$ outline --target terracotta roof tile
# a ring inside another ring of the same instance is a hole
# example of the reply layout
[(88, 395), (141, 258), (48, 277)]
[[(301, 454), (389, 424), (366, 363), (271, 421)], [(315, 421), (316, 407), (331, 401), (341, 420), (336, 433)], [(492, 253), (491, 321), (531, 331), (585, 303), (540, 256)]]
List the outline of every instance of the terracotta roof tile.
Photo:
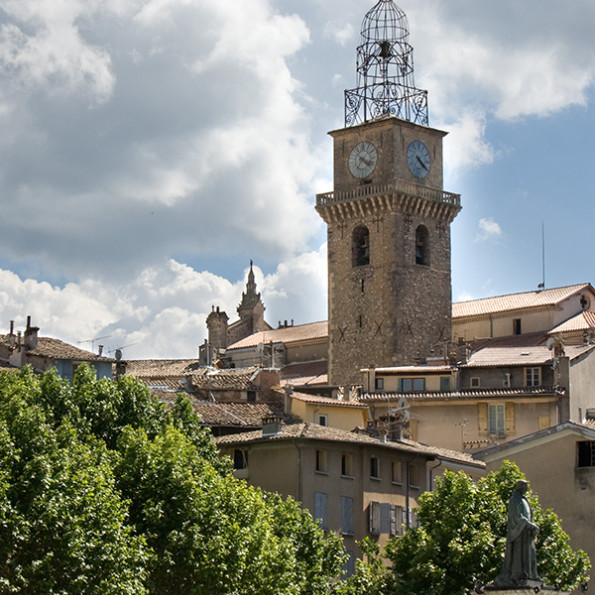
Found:
[(368, 405), (355, 401), (350, 401), (342, 400), (297, 392), (294, 392), (290, 397), (303, 402), (321, 405), (325, 405), (339, 407), (361, 408), (365, 409)]
[(453, 303), (452, 307), (453, 319), (471, 316), (478, 316), (518, 310), (528, 308), (534, 308), (542, 306), (553, 306), (586, 289), (594, 290), (588, 282), (564, 287), (504, 295), (461, 302)]
[(517, 397), (521, 398), (525, 397), (556, 396), (564, 392), (558, 388), (551, 386), (537, 386), (539, 387), (497, 388), (477, 388), (448, 392), (426, 392), (404, 393), (382, 393), (378, 392), (370, 393), (363, 393), (358, 400), (363, 403), (394, 402), (404, 398), (408, 401), (419, 401), (442, 400), (446, 401), (488, 399), (492, 398), (497, 399)]
[(201, 402), (195, 400), (191, 400), (193, 406), (196, 412), (199, 413), (204, 424), (210, 426), (229, 426), (241, 428), (258, 428), (262, 427), (264, 418), (276, 417), (281, 418), (285, 417), (283, 405), (275, 403), (223, 403)]
[(549, 332), (549, 334), (554, 334), (572, 332), (589, 330), (595, 328), (595, 312), (591, 311), (584, 311), (579, 313), (575, 316), (558, 325)]
[(328, 334), (328, 325), (327, 321), (311, 323), (286, 327), (254, 333), (227, 347), (228, 350), (252, 348), (260, 344), (275, 343), (288, 343), (304, 341), (322, 341), (327, 340)]
[(320, 360), (321, 361), (295, 363), (285, 366), (281, 369), (280, 379), (282, 384), (290, 384), (294, 386), (319, 385), (328, 385), (328, 364), (327, 360)]
[(553, 357), (552, 351), (546, 345), (532, 345), (534, 346), (492, 347), (486, 347), (475, 352), (473, 352), (469, 360), (466, 364), (461, 365), (462, 368), (495, 367), (506, 366), (542, 365), (551, 361)]
[(143, 360), (127, 360), (127, 374), (141, 378), (146, 377), (185, 376), (192, 373), (201, 368), (201, 366), (198, 359), (147, 359)]
[[(54, 359), (65, 359), (79, 361), (91, 361), (112, 362), (116, 361), (112, 358), (104, 357), (74, 346), (59, 339), (48, 337), (39, 337), (37, 347), (31, 350), (27, 350), (28, 354), (36, 356), (46, 357)], [(7, 341), (7, 335), (0, 335), (0, 341), (6, 343)]]
[(426, 455), (431, 458), (440, 457), (454, 461), (473, 465), (477, 463), (470, 454), (424, 445), (410, 440), (390, 441), (385, 442), (379, 439), (372, 437), (365, 433), (351, 432), (317, 424), (303, 423), (282, 425), (280, 434), (263, 436), (262, 430), (223, 436), (214, 439), (218, 445), (226, 445), (245, 444), (255, 442), (271, 442), (300, 439), (364, 444), (386, 449)]

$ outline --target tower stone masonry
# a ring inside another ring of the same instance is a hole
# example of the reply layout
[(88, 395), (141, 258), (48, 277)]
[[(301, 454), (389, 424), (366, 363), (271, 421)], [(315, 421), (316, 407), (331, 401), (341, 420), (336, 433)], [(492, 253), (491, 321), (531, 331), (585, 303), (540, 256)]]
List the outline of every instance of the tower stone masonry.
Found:
[[(450, 224), (460, 209), (460, 196), (443, 191), (442, 164), (442, 141), (445, 133), (427, 126), (426, 92), (414, 89), (411, 48), (404, 14), (389, 0), (381, 0), (367, 13), (362, 26), (362, 43), (358, 48), (359, 87), (346, 92), (346, 127), (330, 133), (334, 142), (334, 191), (317, 195), (316, 209), (327, 224), (328, 248), (329, 382), (336, 385), (361, 384), (361, 368), (416, 364), (435, 353), (441, 354), (451, 339), (451, 275)], [(407, 68), (411, 68), (406, 82), (400, 77)]]

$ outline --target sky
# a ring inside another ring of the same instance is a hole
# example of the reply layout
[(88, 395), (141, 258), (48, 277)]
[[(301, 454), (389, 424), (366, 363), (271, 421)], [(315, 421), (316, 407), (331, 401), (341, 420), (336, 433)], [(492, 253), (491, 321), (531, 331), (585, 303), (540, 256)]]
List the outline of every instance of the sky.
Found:
[[(11, 319), (21, 331), (29, 314), (40, 332), (96, 352), (99, 343), (110, 356), (119, 347), (127, 359), (151, 357), (195, 357), (206, 335), (205, 317), (218, 305), (234, 320), (251, 259), (270, 325), (285, 320), (298, 324), (326, 319), (326, 229), (314, 208), (316, 193), (332, 190), (332, 146), (328, 131), (343, 127), (343, 91), (356, 86), (355, 62), (361, 22), (374, 0), (0, 0), (0, 332), (7, 332)], [(430, 126), (450, 132), (444, 142), (445, 190), (461, 194), (463, 208), (452, 225), (452, 288), (455, 301), (536, 289), (544, 279), (546, 288), (595, 281), (591, 250), (595, 203), (593, 190), (595, 111), (595, 2), (576, 0), (562, 4), (551, 0), (401, 0), (396, 3), (408, 16), (417, 87), (429, 90)]]

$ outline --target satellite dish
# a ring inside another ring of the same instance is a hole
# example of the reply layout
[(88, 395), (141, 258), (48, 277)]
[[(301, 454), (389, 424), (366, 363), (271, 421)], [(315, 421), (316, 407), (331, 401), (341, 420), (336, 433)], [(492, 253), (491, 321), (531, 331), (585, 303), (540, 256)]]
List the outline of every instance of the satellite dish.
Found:
[(554, 338), (550, 337), (549, 337), (546, 342), (546, 346), (550, 351), (553, 349), (555, 342)]

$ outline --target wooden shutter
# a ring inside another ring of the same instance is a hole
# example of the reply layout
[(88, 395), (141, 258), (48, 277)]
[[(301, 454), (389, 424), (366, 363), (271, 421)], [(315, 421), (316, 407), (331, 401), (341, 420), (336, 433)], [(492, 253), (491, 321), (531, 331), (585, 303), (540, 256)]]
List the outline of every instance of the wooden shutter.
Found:
[(369, 532), (374, 535), (380, 535), (380, 503), (371, 501), (369, 505)]
[(515, 432), (515, 404), (512, 402), (507, 402), (505, 405), (506, 434), (506, 435), (511, 437)]
[(480, 435), (487, 435), (488, 429), (488, 407), (487, 403), (478, 403), (478, 427)]
[(402, 535), (402, 506), (390, 505), (390, 536), (393, 537), (397, 536)]

